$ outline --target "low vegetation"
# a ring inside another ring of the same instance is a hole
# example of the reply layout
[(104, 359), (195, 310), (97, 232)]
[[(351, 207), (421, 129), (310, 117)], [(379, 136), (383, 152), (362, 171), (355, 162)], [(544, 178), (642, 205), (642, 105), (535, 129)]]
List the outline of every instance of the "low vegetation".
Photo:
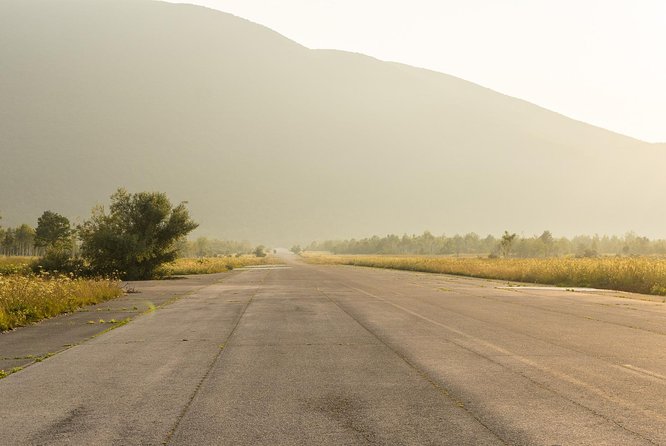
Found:
[(0, 275), (0, 331), (8, 330), (63, 313), (74, 311), (86, 305), (94, 304), (118, 297), (123, 293), (118, 282), (111, 280), (94, 280), (68, 277), (64, 276), (57, 277), (13, 274), (14, 275)]
[(279, 263), (279, 259), (272, 256), (257, 257), (256, 255), (244, 255), (240, 256), (217, 257), (205, 258), (181, 258), (164, 265), (160, 268), (159, 273), (164, 276), (219, 273), (242, 267), (264, 265)]
[(652, 257), (614, 257), (579, 258), (573, 257), (520, 259), (516, 258), (469, 258), (425, 256), (332, 255), (317, 253), (304, 253), (307, 262), (321, 264), (340, 264), (459, 275), (482, 278), (573, 287), (588, 287), (626, 291), (647, 294), (666, 295), (666, 258)]
[(11, 256), (0, 256), (0, 275), (21, 274), (26, 274), (30, 273), (31, 269), (31, 264), (37, 259), (33, 257)]

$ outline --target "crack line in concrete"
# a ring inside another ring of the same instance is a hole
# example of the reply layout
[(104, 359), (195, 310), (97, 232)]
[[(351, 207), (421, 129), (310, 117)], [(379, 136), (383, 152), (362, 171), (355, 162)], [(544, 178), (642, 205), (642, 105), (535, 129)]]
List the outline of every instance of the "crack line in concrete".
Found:
[[(321, 289), (317, 287), (317, 291), (324, 296), (346, 314), (366, 331), (397, 356), (420, 376), (424, 379), (443, 396), (455, 404), (459, 408), (464, 411), (477, 422), (482, 426), (503, 444), (508, 445), (509, 443), (495, 432), (479, 418), (473, 413), (459, 400), (452, 396), (448, 389), (445, 388), (437, 382), (426, 372), (418, 367), (412, 362), (393, 348), (386, 342), (350, 313)], [(345, 284), (341, 285), (354, 289)]]
[[(623, 400), (615, 401), (618, 398), (613, 398), (598, 389), (583, 382), (575, 379), (567, 375), (555, 372), (546, 368), (541, 367), (535, 363), (510, 352), (500, 347), (472, 336), (419, 314), (383, 298), (358, 288), (348, 285), (343, 285), (348, 288), (386, 303), (398, 309), (467, 338), (474, 340), (502, 352), (507, 353), (519, 361), (531, 366), (539, 370), (550, 374), (555, 377), (566, 381), (572, 384), (582, 386), (606, 399), (637, 409), (643, 413), (647, 412), (663, 419), (661, 415)], [(517, 370), (515, 370), (500, 362), (494, 360), (490, 357), (452, 340), (448, 339), (446, 340), (459, 347), (483, 358), (511, 372), (519, 375), (541, 388), (548, 391), (573, 404), (613, 424), (646, 442), (657, 445), (652, 439), (648, 438), (599, 412), (592, 408), (588, 407), (577, 401), (570, 398), (563, 394)], [(474, 418), (479, 419), (470, 412)]]
[(248, 308), (261, 289), (266, 279), (270, 274), (272, 270), (266, 269), (266, 273), (254, 290), (238, 317), (231, 331), (207, 368), (206, 372), (197, 384), (193, 393), (183, 408), (174, 425), (161, 444), (168, 445), (172, 439), (179, 426), (189, 410), (192, 404), (212, 370), (226, 349), (226, 346), (235, 333), (240, 323)]

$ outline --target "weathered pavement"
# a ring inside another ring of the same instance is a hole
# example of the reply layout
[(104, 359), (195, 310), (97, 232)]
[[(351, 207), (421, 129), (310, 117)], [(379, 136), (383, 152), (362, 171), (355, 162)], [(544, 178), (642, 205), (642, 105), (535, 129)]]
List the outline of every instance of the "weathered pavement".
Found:
[(87, 341), (91, 338), (111, 329), (119, 323), (123, 323), (155, 308), (170, 304), (174, 300), (224, 279), (229, 274), (193, 275), (181, 280), (162, 280), (135, 282), (126, 282), (122, 285), (128, 292), (122, 297), (98, 304), (85, 307), (73, 313), (61, 315), (11, 332), (0, 333), (0, 370), (9, 371), (15, 367), (24, 367), (73, 346)]
[(666, 444), (666, 305), (657, 299), (639, 300), (625, 294), (501, 288), (501, 283), (439, 275), (357, 268), (292, 264), (288, 269), (236, 271), (221, 282), (203, 286), (178, 301), (0, 380), (0, 444), (33, 445), (45, 444), (302, 445), (380, 444), (385, 445), (465, 444), (612, 445)]

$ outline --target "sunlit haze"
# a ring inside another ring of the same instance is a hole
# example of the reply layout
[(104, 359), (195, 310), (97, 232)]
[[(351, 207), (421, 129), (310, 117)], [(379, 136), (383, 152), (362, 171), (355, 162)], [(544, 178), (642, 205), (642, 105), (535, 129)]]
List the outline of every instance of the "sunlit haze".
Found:
[(665, 238), (666, 144), (666, 123), (666, 63), (661, 55), (665, 7), (655, 2), (577, 2), (479, 2), (366, 2), (297, 0), (276, 3), (252, 1), (207, 0), (211, 8), (149, 0), (1, 0), (0, 5), (0, 150), (0, 225), (10, 227), (36, 221), (46, 209), (79, 221), (117, 189), (164, 192), (174, 202), (186, 201), (198, 226), (195, 235), (280, 246), (321, 240), (389, 234), (501, 234), (505, 229), (529, 237), (548, 230), (558, 237), (585, 234), (623, 235), (629, 231), (651, 238)]
[(666, 445), (666, 56), (666, 0), (0, 0), (0, 396), (0, 446), (38, 444), (315, 445)]
[(194, 3), (228, 12), (264, 25), (310, 48), (331, 48), (363, 53), (385, 60), (397, 61), (454, 75), (509, 95), (521, 98), (577, 119), (649, 142), (666, 142), (666, 89), (662, 86), (666, 75), (666, 60), (663, 56), (663, 46), (666, 41), (666, 2), (658, 0), (623, 1), (579, 0), (546, 1), (542, 0), (471, 0), (467, 1), (437, 0), (390, 1), (382, 0), (286, 0), (279, 2), (260, 0), (194, 0), (180, 3)]

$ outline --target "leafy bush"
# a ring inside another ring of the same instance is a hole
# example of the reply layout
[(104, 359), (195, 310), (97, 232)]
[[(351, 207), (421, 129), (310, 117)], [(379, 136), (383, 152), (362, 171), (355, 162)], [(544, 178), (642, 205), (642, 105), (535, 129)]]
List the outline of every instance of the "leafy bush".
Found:
[(129, 280), (140, 279), (148, 279), (154, 277), (159, 266), (176, 259), (178, 255), (178, 241), (198, 226), (190, 217), (184, 203), (173, 207), (165, 194), (144, 192), (132, 194), (120, 188), (111, 198), (109, 214), (102, 207), (94, 208), (92, 217), (78, 229), (82, 243), (81, 249), (83, 257), (88, 261), (94, 273), (107, 276), (117, 274)]
[(72, 258), (69, 251), (56, 249), (48, 249), (45, 255), (31, 263), (31, 268), (33, 272), (38, 274), (43, 272), (47, 272), (55, 274), (71, 275), (82, 276), (90, 273), (83, 260), (79, 258)]

